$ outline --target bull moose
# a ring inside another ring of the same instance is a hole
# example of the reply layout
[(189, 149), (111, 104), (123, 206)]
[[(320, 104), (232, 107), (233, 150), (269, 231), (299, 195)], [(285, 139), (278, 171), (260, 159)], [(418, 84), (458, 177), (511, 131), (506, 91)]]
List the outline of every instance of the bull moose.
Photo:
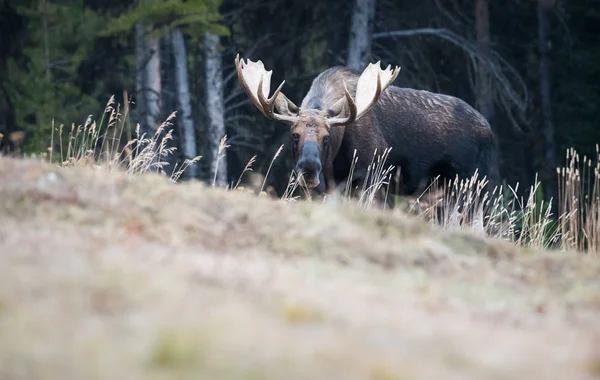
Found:
[(285, 79), (269, 98), (272, 70), (267, 71), (261, 60), (244, 62), (237, 54), (235, 61), (239, 81), (247, 95), (265, 117), (290, 125), (295, 169), (308, 187), (327, 194), (333, 192), (337, 184), (346, 180), (350, 172), (354, 154), (358, 157), (352, 178), (361, 183), (375, 151), (381, 152), (391, 147), (386, 163), (400, 168), (402, 180), (401, 193), (411, 195), (427, 181), (437, 176), (451, 180), (470, 177), (478, 170), (479, 178), (486, 177), (491, 185), (496, 175), (496, 144), (490, 125), (482, 115), (464, 101), (452, 96), (390, 85), (400, 72), (400, 67), (381, 69), (380, 62), (369, 64), (362, 73), (340, 66), (329, 68), (316, 77), (299, 107), (281, 92)]

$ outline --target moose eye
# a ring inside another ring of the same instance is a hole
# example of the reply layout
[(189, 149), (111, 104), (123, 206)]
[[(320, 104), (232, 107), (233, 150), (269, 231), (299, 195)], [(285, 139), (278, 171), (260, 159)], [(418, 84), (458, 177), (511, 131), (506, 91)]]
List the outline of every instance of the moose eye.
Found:
[(294, 142), (297, 142), (298, 141), (300, 137), (298, 133), (292, 133), (292, 137)]
[(323, 145), (326, 146), (328, 145), (330, 141), (330, 137), (327, 135), (328, 136), (324, 136), (323, 139)]

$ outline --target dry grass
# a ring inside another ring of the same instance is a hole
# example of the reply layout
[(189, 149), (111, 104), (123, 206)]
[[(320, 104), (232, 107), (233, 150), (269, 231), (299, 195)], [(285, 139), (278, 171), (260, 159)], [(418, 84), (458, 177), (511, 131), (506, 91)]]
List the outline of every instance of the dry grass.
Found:
[[(63, 126), (56, 127), (52, 147), (42, 160), (0, 159), (0, 378), (4, 380), (73, 378), (182, 379), (322, 379), (512, 379), (516, 378), (591, 379), (600, 377), (600, 329), (596, 320), (600, 309), (600, 263), (596, 257), (577, 255), (576, 250), (598, 252), (598, 167), (570, 150), (568, 167), (560, 170), (559, 218), (555, 223), (539, 196), (539, 183), (531, 187), (527, 200), (517, 197), (518, 186), (495, 189), (492, 197), (482, 193), (485, 177), (430, 186), (420, 197), (389, 212), (376, 199), (389, 196), (388, 185), (395, 168), (382, 165), (389, 150), (372, 156), (364, 185), (359, 190), (342, 183), (341, 196), (315, 200), (292, 172), (285, 194), (277, 201), (247, 193), (241, 178), (253, 169), (254, 156), (229, 190), (196, 182), (175, 184), (187, 166), (201, 158), (190, 159), (169, 178), (152, 172), (164, 173), (164, 158), (174, 151), (166, 147), (175, 114), (170, 116), (151, 138), (126, 128), (128, 107), (121, 111), (112, 98), (99, 125), (91, 120), (63, 135)], [(270, 170), (281, 151), (281, 146), (253, 192), (263, 195)], [(561, 251), (549, 252), (541, 249), (557, 242)], [(223, 137), (218, 156), (228, 147)], [(307, 201), (296, 202), (298, 189)]]
[(596, 320), (600, 309), (600, 260), (567, 252), (543, 252), (469, 234), (434, 230), (422, 221), (399, 213), (358, 207), (345, 203), (287, 202), (265, 199), (243, 192), (218, 189), (199, 183), (174, 184), (165, 177), (149, 173), (132, 177), (125, 171), (106, 172), (85, 167), (62, 168), (33, 160), (0, 159), (0, 351), (0, 376), (3, 380), (75, 378), (180, 379), (316, 379), (333, 378), (356, 379), (507, 379), (511, 378), (590, 379), (600, 376), (600, 329)]
[[(543, 201), (541, 184), (536, 180), (525, 193), (527, 197), (520, 196), (518, 182), (514, 187), (506, 184), (491, 189), (491, 193), (483, 192), (488, 180), (477, 173), (471, 178), (446, 182), (436, 180), (415, 197), (395, 197), (395, 202), (401, 210), (413, 214), (435, 227), (453, 231), (467, 231), (494, 238), (509, 241), (518, 246), (548, 249), (576, 250), (598, 255), (600, 245), (600, 151), (597, 147), (596, 163), (586, 156), (581, 163), (578, 153), (571, 149), (567, 153), (567, 166), (557, 169), (559, 180), (558, 214), (553, 216), (549, 203)], [(49, 155), (42, 155), (51, 162), (57, 162), (62, 166), (91, 167), (105, 171), (124, 170), (130, 175), (135, 176), (149, 172), (164, 173), (165, 158), (174, 153), (175, 148), (166, 148), (168, 141), (172, 139), (172, 129), (175, 113), (171, 114), (151, 137), (140, 135), (139, 124), (135, 129), (135, 136), (126, 132), (129, 139), (123, 142), (129, 111), (128, 103), (122, 110), (112, 97), (108, 102), (99, 124), (89, 118), (83, 126), (72, 126), (68, 136), (63, 135), (63, 125), (55, 129), (58, 137), (53, 136)], [(245, 191), (277, 197), (285, 202), (294, 202), (300, 199), (328, 203), (344, 203), (365, 210), (376, 208), (386, 209), (390, 182), (394, 173), (399, 180), (401, 168), (383, 165), (391, 149), (374, 153), (369, 164), (361, 187), (350, 188), (359, 157), (354, 156), (347, 182), (338, 185), (336, 194), (315, 198), (294, 172), (290, 173), (286, 190), (278, 197), (272, 189), (265, 189), (272, 166), (282, 151), (283, 144), (274, 155), (262, 180), (262, 185), (248, 189), (242, 181), (244, 174), (251, 171), (257, 156), (250, 159), (235, 184), (231, 183), (228, 189)], [(182, 166), (171, 171), (170, 180), (177, 183), (188, 166), (197, 163), (202, 157), (184, 160)], [(227, 147), (227, 136), (223, 136), (219, 145), (215, 176), (208, 181), (215, 185), (218, 166)], [(60, 158), (53, 154), (58, 142)], [(101, 127), (106, 119), (107, 127)], [(65, 136), (67, 141), (63, 148)]]
[[(541, 183), (536, 179), (526, 193), (526, 199), (518, 195), (519, 183), (514, 187), (507, 185), (498, 186), (489, 193), (483, 191), (486, 179), (479, 179), (477, 173), (471, 178), (440, 184), (436, 181), (416, 199), (412, 201), (409, 208), (429, 223), (450, 230), (466, 230), (478, 232), (490, 237), (507, 240), (518, 246), (545, 249), (575, 250), (596, 256), (600, 253), (600, 152), (597, 146), (597, 156), (595, 160), (585, 157), (580, 161), (579, 155), (572, 149), (568, 150), (566, 156), (567, 165), (557, 169), (558, 179), (558, 214), (552, 214), (550, 202), (545, 202), (542, 195)], [(424, 196), (434, 200), (421, 205), (420, 201)]]
[(585, 155), (581, 161), (579, 154), (572, 149), (566, 151), (567, 166), (557, 169), (559, 180), (559, 212), (564, 216), (560, 221), (559, 231), (562, 237), (561, 242), (564, 248), (598, 253), (600, 248), (600, 149), (596, 144), (596, 162)]
[[(310, 379), (333, 378), (356, 379), (591, 379), (600, 377), (600, 260), (576, 251), (597, 252), (600, 233), (598, 184), (599, 166), (569, 150), (567, 168), (559, 168), (560, 186), (559, 215), (556, 222), (539, 196), (539, 184), (532, 185), (527, 199), (518, 198), (518, 186), (496, 188), (491, 196), (482, 193), (485, 177), (432, 185), (421, 196), (390, 212), (377, 202), (378, 196), (389, 197), (388, 187), (395, 168), (382, 165), (389, 150), (373, 155), (364, 185), (357, 190), (344, 183), (340, 196), (315, 201), (292, 172), (285, 194), (275, 201), (245, 192), (242, 176), (252, 171), (253, 157), (230, 190), (194, 182), (175, 185), (186, 168), (201, 158), (189, 159), (168, 178), (152, 172), (164, 173), (164, 159), (174, 151), (167, 147), (174, 114), (151, 137), (126, 133), (127, 106), (121, 111), (112, 98), (99, 125), (91, 120), (63, 135), (63, 126), (56, 127), (52, 147), (42, 160), (0, 159), (0, 379), (112, 378), (143, 379)], [(281, 151), (280, 147), (253, 193), (263, 194), (270, 170)], [(228, 146), (225, 135), (219, 147), (219, 157)], [(554, 252), (542, 250), (552, 244), (562, 249)], [(307, 201), (296, 203), (299, 188)]]
[[(60, 160), (49, 150), (51, 165), (34, 160), (0, 159), (0, 326), (0, 379), (108, 378), (149, 379), (193, 378), (318, 379), (520, 378), (525, 377), (584, 379), (600, 376), (600, 330), (596, 321), (600, 305), (600, 261), (571, 252), (585, 244), (593, 247), (596, 209), (583, 189), (572, 184), (579, 174), (574, 159), (562, 185), (565, 211), (583, 203), (583, 210), (560, 219), (563, 252), (538, 251), (547, 245), (550, 215), (538, 201), (536, 186), (527, 200), (517, 199), (517, 189), (498, 190), (504, 197), (489, 197), (481, 193), (483, 183), (477, 178), (440, 187), (434, 184), (406, 210), (412, 213), (418, 206), (417, 219), (400, 210), (379, 210), (378, 196), (385, 196), (394, 168), (382, 165), (389, 150), (373, 156), (362, 189), (352, 189), (345, 183), (342, 195), (315, 202), (292, 172), (286, 192), (278, 202), (243, 192), (218, 189), (196, 182), (175, 185), (190, 159), (169, 178), (151, 172), (163, 172), (173, 115), (150, 137), (140, 135), (120, 143), (125, 123), (112, 99), (107, 108), (108, 126), (103, 129), (90, 120), (83, 126), (71, 129), (63, 150), (62, 126), (57, 129)], [(281, 152), (279, 148), (254, 193), (262, 194), (272, 165)], [(253, 157), (231, 189), (244, 190), (241, 177), (252, 170)], [(477, 220), (477, 205), (484, 205), (487, 217)], [(307, 201), (294, 203), (299, 188)], [(227, 148), (225, 136), (221, 141), (219, 155)], [(477, 229), (500, 239), (485, 239)]]
[[(53, 128), (52, 140), (49, 149), (50, 155), (45, 154), (41, 155), (51, 163), (55, 162), (64, 167), (90, 167), (107, 172), (118, 170), (124, 170), (131, 176), (141, 175), (150, 172), (165, 173), (166, 157), (175, 153), (176, 148), (166, 146), (173, 137), (173, 124), (176, 116), (175, 112), (168, 116), (166, 120), (158, 127), (152, 136), (141, 133), (139, 123), (135, 128), (135, 135), (124, 144), (122, 142), (128, 117), (129, 107), (122, 113), (120, 105), (115, 103), (115, 98), (111, 97), (98, 124), (89, 117), (85, 124), (77, 127), (73, 124), (68, 134), (64, 136), (64, 125)], [(186, 169), (200, 160), (202, 156), (198, 156), (191, 159), (186, 159), (179, 168), (175, 167), (169, 177), (172, 182), (177, 182)], [(225, 143), (226, 137), (224, 137), (219, 147), (219, 161), (222, 151), (228, 147)], [(60, 156), (56, 157), (53, 152), (58, 144)], [(107, 118), (107, 126), (103, 125)], [(55, 140), (55, 131), (58, 136)], [(67, 142), (65, 147), (65, 138)]]

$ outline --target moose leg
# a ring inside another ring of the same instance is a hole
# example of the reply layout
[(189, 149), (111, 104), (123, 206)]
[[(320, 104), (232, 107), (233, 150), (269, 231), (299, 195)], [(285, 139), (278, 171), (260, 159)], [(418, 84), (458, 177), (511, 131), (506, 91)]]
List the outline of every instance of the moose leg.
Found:
[(404, 195), (410, 196), (414, 196), (418, 197), (427, 191), (428, 177), (426, 168), (425, 168), (420, 165), (416, 164), (406, 165), (405, 169), (401, 170), (401, 176)]
[(325, 189), (325, 193), (328, 195), (333, 195), (336, 190), (336, 182), (332, 174), (331, 176), (325, 177), (325, 184), (326, 182)]
[(338, 187), (338, 191), (344, 192), (348, 188), (350, 197), (359, 199), (363, 202), (368, 202), (370, 197), (377, 208), (389, 208), (393, 207), (393, 201), (389, 194), (386, 186), (375, 187), (376, 180), (371, 178), (371, 174), (368, 169), (357, 165), (352, 174), (351, 178), (349, 177)]
[(404, 166), (400, 170), (397, 187), (400, 194), (408, 198), (411, 209), (420, 214), (426, 215), (428, 219), (437, 223), (443, 224), (445, 217), (444, 205), (446, 198), (443, 178), (436, 178), (439, 173), (426, 166), (416, 163), (404, 162)]
[(324, 200), (323, 198), (324, 203), (335, 203), (336, 199), (340, 193), (336, 187), (336, 183), (334, 177), (325, 175), (325, 182), (324, 189), (325, 189), (323, 194)]

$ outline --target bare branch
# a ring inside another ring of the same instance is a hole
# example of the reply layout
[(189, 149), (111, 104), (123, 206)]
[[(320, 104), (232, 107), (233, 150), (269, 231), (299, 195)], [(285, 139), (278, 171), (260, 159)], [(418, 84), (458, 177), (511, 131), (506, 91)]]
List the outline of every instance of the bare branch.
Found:
[(231, 112), (236, 109), (244, 106), (248, 104), (251, 104), (251, 101), (248, 99), (244, 99), (246, 100), (240, 101), (231, 105), (226, 105), (225, 110), (226, 114), (227, 113)]
[(240, 120), (244, 120), (250, 122), (254, 122), (256, 121), (254, 117), (249, 116), (241, 114), (239, 115), (226, 116), (225, 120), (227, 124), (234, 123)]
[(471, 22), (463, 13), (459, 11), (460, 8), (458, 7), (454, 0), (446, 0), (443, 2), (451, 2), (454, 9), (454, 13), (458, 15), (458, 18), (453, 15), (451, 11), (450, 11), (442, 4), (441, 0), (435, 0), (436, 7), (437, 7), (441, 14), (445, 16), (452, 24), (457, 25), (470, 24)]
[(234, 100), (237, 97), (244, 94), (243, 90), (238, 86), (234, 87), (233, 87), (228, 96), (224, 98), (224, 103), (227, 104)]

